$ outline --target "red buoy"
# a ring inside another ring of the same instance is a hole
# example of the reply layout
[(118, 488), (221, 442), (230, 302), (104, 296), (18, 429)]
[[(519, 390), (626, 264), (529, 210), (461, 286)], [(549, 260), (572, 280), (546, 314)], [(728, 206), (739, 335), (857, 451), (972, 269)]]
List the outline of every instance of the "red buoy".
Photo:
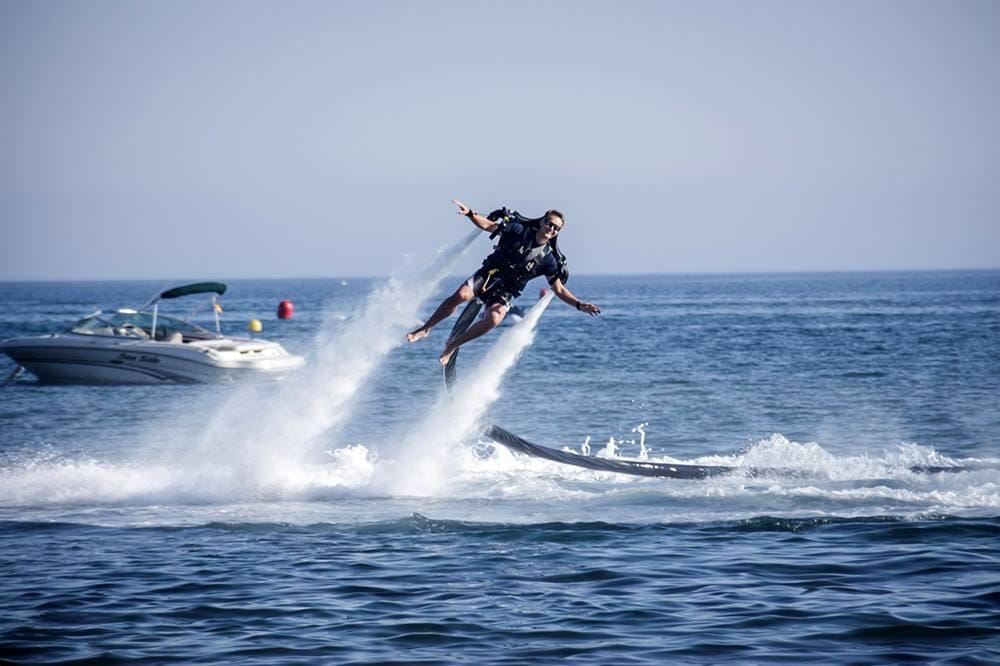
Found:
[(291, 301), (287, 300), (283, 300), (278, 304), (277, 314), (278, 318), (284, 320), (291, 319), (294, 312), (294, 307)]

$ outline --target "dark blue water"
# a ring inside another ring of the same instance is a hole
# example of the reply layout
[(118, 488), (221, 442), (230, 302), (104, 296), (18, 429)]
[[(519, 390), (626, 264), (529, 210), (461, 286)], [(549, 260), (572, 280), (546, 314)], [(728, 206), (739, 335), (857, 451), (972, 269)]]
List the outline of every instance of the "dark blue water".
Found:
[[(1000, 272), (801, 275), (573, 277), (571, 289), (604, 307), (605, 315), (591, 320), (554, 301), (531, 331), (508, 328), (462, 350), (463, 394), (451, 402), (443, 397), (436, 363), (447, 325), (416, 346), (397, 343), (454, 283), (416, 274), (395, 280), (234, 281), (223, 301), (227, 330), (236, 333), (253, 317), (264, 320), (264, 335), (309, 358), (309, 369), (277, 385), (110, 387), (40, 385), (27, 374), (0, 390), (0, 658), (20, 662), (473, 663), (995, 663), (1000, 657)], [(53, 332), (94, 309), (141, 305), (160, 283), (0, 284), (0, 338)], [(476, 436), (485, 419), (544, 445), (658, 460), (791, 469), (797, 474), (754, 479), (741, 474), (700, 481), (637, 478), (589, 471), (513, 455)], [(296, 318), (280, 323), (272, 313), (283, 297), (295, 301)], [(914, 465), (954, 466), (961, 471), (925, 475), (909, 470)]]

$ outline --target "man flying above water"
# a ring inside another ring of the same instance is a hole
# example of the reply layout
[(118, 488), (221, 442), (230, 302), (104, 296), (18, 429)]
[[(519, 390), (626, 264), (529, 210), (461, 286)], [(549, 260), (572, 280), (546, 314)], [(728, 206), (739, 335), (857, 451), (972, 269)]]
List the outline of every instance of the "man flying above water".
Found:
[(452, 200), (458, 208), (458, 214), (468, 217), (477, 227), (491, 234), (499, 234), (499, 241), (494, 251), (484, 261), (482, 267), (478, 270), (436, 309), (427, 322), (407, 335), (408, 342), (413, 343), (427, 336), (433, 327), (454, 313), (458, 306), (475, 298), (480, 298), (487, 307), (482, 319), (448, 341), (439, 359), (442, 365), (446, 365), (461, 345), (483, 335), (497, 326), (503, 321), (514, 299), (521, 294), (528, 281), (542, 275), (546, 277), (556, 297), (580, 311), (595, 316), (602, 312), (598, 306), (578, 299), (563, 284), (560, 265), (551, 246), (565, 224), (563, 214), (556, 210), (547, 211), (537, 230), (508, 217), (497, 221), (477, 213), (460, 201)]

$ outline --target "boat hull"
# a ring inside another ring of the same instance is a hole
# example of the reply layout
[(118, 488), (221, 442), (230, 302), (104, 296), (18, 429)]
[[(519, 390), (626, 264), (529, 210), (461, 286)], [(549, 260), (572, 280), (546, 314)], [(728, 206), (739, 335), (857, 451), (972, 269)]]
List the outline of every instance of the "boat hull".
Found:
[(305, 364), (301, 357), (290, 355), (273, 342), (254, 346), (233, 344), (223, 347), (216, 341), (209, 343), (167, 343), (147, 341), (128, 342), (109, 345), (104, 341), (85, 339), (98, 336), (59, 335), (42, 338), (24, 338), (7, 340), (0, 346), (0, 350), (44, 382), (53, 383), (118, 384), (208, 383), (279, 379)]

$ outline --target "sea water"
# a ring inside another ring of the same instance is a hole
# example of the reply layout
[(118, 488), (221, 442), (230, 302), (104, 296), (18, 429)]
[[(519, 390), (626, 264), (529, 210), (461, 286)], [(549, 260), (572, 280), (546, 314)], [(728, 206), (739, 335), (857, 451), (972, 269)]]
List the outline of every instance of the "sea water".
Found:
[[(264, 320), (262, 336), (308, 358), (308, 369), (279, 383), (258, 385), (64, 386), (39, 384), (27, 373), (0, 388), (0, 659), (20, 662), (460, 663), (995, 663), (1000, 657), (1000, 272), (573, 277), (570, 288), (605, 311), (592, 319), (555, 300), (538, 303), (535, 315), (462, 348), (457, 395), (445, 395), (437, 359), (453, 318), (414, 346), (402, 339), (461, 279), (447, 278), (448, 256), (423, 269), (386, 279), (234, 281), (224, 299), (223, 327), (236, 334), (253, 318)], [(0, 283), (0, 338), (56, 332), (94, 309), (140, 305), (164, 285), (154, 282)], [(513, 454), (478, 435), (489, 421), (542, 445), (599, 455), (795, 471), (770, 478), (739, 474), (698, 481), (641, 478), (579, 469)], [(295, 318), (279, 322), (272, 313), (285, 297), (295, 302)], [(957, 471), (917, 474), (910, 467), (931, 465)], [(535, 282), (521, 302), (534, 305)], [(3, 356), (0, 379), (14, 369)]]

